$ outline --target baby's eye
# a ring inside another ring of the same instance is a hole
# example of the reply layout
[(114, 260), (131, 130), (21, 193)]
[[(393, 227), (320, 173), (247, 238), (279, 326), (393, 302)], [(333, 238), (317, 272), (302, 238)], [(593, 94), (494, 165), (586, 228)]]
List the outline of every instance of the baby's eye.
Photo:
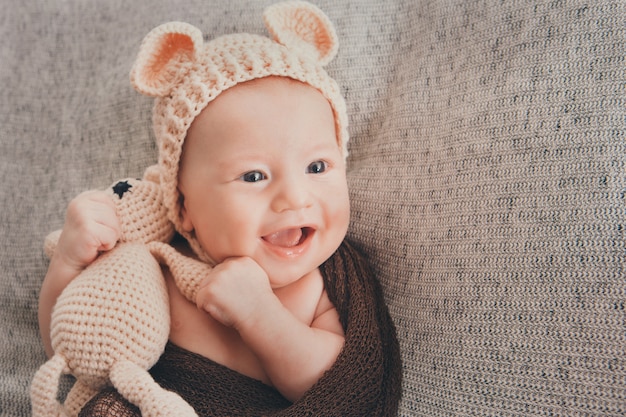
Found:
[(327, 163), (324, 161), (316, 161), (312, 163), (307, 167), (307, 173), (310, 173), (317, 174), (325, 172), (327, 168)]
[(267, 179), (267, 177), (262, 172), (258, 171), (251, 171), (242, 175), (242, 176), (239, 178), (245, 182), (250, 182), (252, 183), (260, 181)]

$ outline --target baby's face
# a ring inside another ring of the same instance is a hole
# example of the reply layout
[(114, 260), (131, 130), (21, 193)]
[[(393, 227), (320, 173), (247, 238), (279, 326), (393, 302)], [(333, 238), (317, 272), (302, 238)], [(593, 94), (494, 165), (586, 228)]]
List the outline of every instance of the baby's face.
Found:
[(337, 249), (346, 234), (350, 213), (344, 158), (337, 142), (333, 115), (330, 105), (320, 92), (307, 85), (283, 78), (271, 77), (240, 84), (224, 92), (195, 119), (187, 135), (180, 167), (179, 188), (183, 198), (182, 216), (184, 230), (193, 232), (207, 254), (218, 263), (229, 257), (247, 256), (252, 258), (266, 271), (274, 288), (285, 286), (317, 268)]

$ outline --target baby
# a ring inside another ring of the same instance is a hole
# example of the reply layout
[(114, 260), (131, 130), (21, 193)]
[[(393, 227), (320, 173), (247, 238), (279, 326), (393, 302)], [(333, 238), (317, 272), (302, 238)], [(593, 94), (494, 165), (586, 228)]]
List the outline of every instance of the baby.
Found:
[(201, 354), (240, 372), (274, 386), (288, 399), (297, 400), (334, 362), (343, 344), (343, 331), (337, 312), (327, 296), (318, 267), (336, 251), (345, 236), (349, 220), (349, 205), (344, 159), (336, 138), (333, 114), (328, 101), (315, 89), (300, 82), (281, 77), (267, 77), (240, 84), (224, 92), (196, 118), (189, 129), (180, 163), (179, 188), (181, 195), (181, 226), (186, 233), (193, 234), (207, 254), (217, 265), (206, 279), (197, 295), (199, 310), (189, 304), (174, 287), (170, 292), (173, 325), (169, 339), (175, 344)]
[[(145, 38), (132, 73), (132, 82), (139, 92), (157, 97), (154, 112), (155, 131), (159, 148), (159, 167), (167, 214), (183, 238), (172, 243), (180, 251), (216, 266), (201, 284), (195, 305), (185, 298), (165, 269), (170, 305), (171, 324), (168, 348), (152, 372), (157, 382), (179, 393), (201, 414), (220, 415), (216, 410), (193, 403), (195, 395), (178, 388), (170, 369), (180, 357), (199, 361), (196, 370), (207, 364), (223, 367), (276, 392), (272, 410), (288, 409), (296, 405), (335, 365), (342, 352), (349, 352), (351, 318), (348, 314), (348, 296), (326, 286), (336, 278), (320, 269), (343, 248), (351, 214), (346, 177), (347, 113), (338, 87), (322, 68), (336, 54), (336, 37), (331, 24), (318, 9), (304, 2), (286, 2), (266, 10), (266, 23), (275, 40), (248, 34), (223, 36), (203, 46), (202, 34), (190, 25), (175, 22), (158, 27)], [(41, 290), (39, 319), (46, 352), (51, 356), (50, 317), (56, 298), (72, 279), (103, 252), (115, 246), (121, 229), (110, 199), (102, 192), (83, 193), (69, 204), (65, 224)], [(369, 307), (375, 316), (372, 321), (390, 328), (372, 334), (386, 334), (387, 340), (379, 344), (380, 378), (387, 378), (364, 404), (363, 410), (394, 414), (399, 396), (399, 355), (393, 327), (375, 282), (363, 278), (370, 270), (356, 274), (373, 289)], [(133, 407), (106, 390), (88, 404), (81, 415), (99, 415), (118, 410), (116, 415), (133, 415)], [(219, 395), (195, 386), (199, 396)], [(236, 397), (250, 391), (244, 388)]]

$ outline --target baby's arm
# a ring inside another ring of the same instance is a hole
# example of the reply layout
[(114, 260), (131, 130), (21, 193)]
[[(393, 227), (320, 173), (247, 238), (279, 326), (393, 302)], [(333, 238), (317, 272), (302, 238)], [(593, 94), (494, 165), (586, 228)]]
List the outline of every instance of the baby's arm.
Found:
[[(296, 401), (319, 380), (325, 371), (331, 368), (344, 345), (344, 337), (336, 310), (332, 307), (309, 326), (295, 318), (280, 302), (269, 303), (249, 319), (239, 325), (238, 330), (243, 339), (258, 356), (274, 386), (290, 401)], [(321, 327), (330, 322), (338, 326)]]
[(344, 343), (343, 330), (339, 322), (336, 310), (324, 293), (312, 324), (308, 325), (297, 318), (283, 305), (271, 289), (267, 275), (251, 258), (232, 258), (216, 266), (200, 286), (196, 299), (198, 306), (226, 325), (236, 329), (243, 340), (256, 355), (272, 383), (287, 399), (294, 401), (298, 399), (319, 380), (323, 373), (333, 365)]
[(39, 300), (39, 319), (40, 331), (46, 353), (50, 357), (53, 353), (50, 337), (50, 325), (52, 311), (58, 297), (67, 285), (87, 266), (96, 259), (99, 253), (110, 249), (114, 247), (120, 235), (120, 226), (111, 197), (107, 193), (100, 191), (90, 191), (81, 194), (71, 201), (67, 209), (65, 223), (42, 285)]

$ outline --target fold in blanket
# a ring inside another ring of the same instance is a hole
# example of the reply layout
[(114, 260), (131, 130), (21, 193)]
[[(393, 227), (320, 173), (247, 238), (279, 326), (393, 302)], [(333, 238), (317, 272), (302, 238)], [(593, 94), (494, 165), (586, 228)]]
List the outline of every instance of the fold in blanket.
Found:
[[(394, 326), (384, 302), (381, 289), (363, 255), (346, 241), (320, 268), (329, 297), (336, 307), (345, 332), (345, 344), (335, 363), (301, 399), (292, 404), (273, 388), (170, 343), (159, 361), (150, 371), (156, 381), (165, 388), (177, 392), (195, 409), (199, 416), (259, 416), (263, 415), (282, 416), (391, 416), (396, 415), (401, 392), (401, 359)], [(80, 417), (97, 416), (140, 416), (139, 411), (111, 388), (100, 393), (89, 402), (80, 413)]]

